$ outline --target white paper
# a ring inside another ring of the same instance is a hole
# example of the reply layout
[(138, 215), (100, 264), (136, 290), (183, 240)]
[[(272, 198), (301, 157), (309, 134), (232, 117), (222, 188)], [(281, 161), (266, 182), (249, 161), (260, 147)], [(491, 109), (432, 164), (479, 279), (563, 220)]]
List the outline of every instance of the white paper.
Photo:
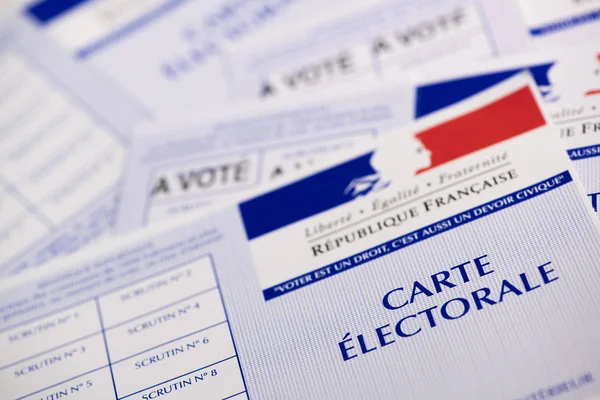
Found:
[[(215, 399), (276, 398), (397, 398), (399, 393), (413, 398), (486, 399), (522, 398), (568, 392), (569, 398), (586, 398), (598, 393), (600, 366), (596, 288), (600, 282), (597, 266), (600, 246), (598, 227), (564, 152), (551, 136), (533, 97), (533, 89), (518, 78), (478, 98), (427, 118), (405, 131), (383, 137), (377, 147), (307, 178), (178, 227), (146, 231), (59, 262), (35, 274), (24, 274), (0, 287), (0, 380), (4, 397), (34, 399), (64, 396), (89, 399), (131, 398), (154, 399), (162, 397)], [(400, 180), (397, 173), (411, 166), (394, 157), (408, 138), (432, 139), (427, 133), (477, 118), (483, 105), (494, 106), (506, 97), (511, 105), (517, 93), (527, 93), (528, 102), (519, 102), (537, 127), (435, 166), (438, 153), (431, 152), (431, 169)], [(326, 252), (313, 255), (315, 246), (363, 230), (374, 230), (352, 242), (343, 238)], [(348, 197), (343, 189), (369, 177), (373, 183), (370, 194)], [(414, 193), (400, 203), (391, 200), (410, 189)], [(307, 236), (313, 227), (319, 227), (321, 239)], [(394, 227), (385, 222), (411, 214)], [(385, 200), (388, 208), (376, 210), (370, 207)], [(462, 170), (466, 175), (446, 181)], [(275, 200), (289, 201), (272, 208)]]
[(251, 36), (268, 37), (291, 26), (298, 25), (316, 13), (327, 15), (338, 13), (346, 7), (368, 4), (367, 0), (329, 1), (326, 6), (321, 2), (313, 0), (294, 1), (280, 0), (249, 1), (221, 0), (217, 2), (197, 0), (88, 0), (67, 3), (62, 0), (43, 0), (29, 4), (21, 14), (20, 22), (32, 28), (62, 49), (62, 52), (83, 65), (100, 73), (115, 87), (142, 104), (151, 117), (158, 118), (199, 107), (212, 109), (227, 105), (229, 100), (230, 66), (222, 56), (223, 46), (241, 46)]
[[(305, 126), (300, 116), (308, 108), (327, 109), (331, 116), (358, 110), (385, 110), (382, 118), (371, 118), (367, 121), (347, 119), (348, 125), (332, 131), (342, 147), (372, 132), (384, 132), (391, 127), (397, 127), (465, 97), (457, 88), (466, 79), (485, 82), (471, 84), (481, 86), (480, 90), (498, 83), (528, 68), (535, 73), (546, 116), (556, 126), (554, 134), (564, 140), (564, 148), (569, 152), (594, 208), (598, 210), (600, 159), (600, 134), (597, 123), (600, 96), (594, 93), (600, 85), (596, 71), (600, 66), (596, 51), (588, 47), (571, 51), (555, 52), (512, 57), (505, 61), (491, 62), (467, 71), (449, 72), (441, 77), (419, 82), (412, 86), (384, 81), (357, 81), (355, 85), (349, 83), (329, 92), (322, 100), (309, 102), (304, 106), (293, 106), (293, 98), (306, 100), (307, 95), (288, 98), (276, 104), (265, 103), (264, 108), (257, 106), (241, 116), (226, 113), (215, 120), (237, 120), (232, 126), (239, 130), (238, 136), (244, 135), (243, 149), (233, 150), (240, 139), (225, 139), (224, 130), (217, 132), (216, 126), (228, 126), (225, 122), (201, 122), (192, 115), (178, 117), (160, 124), (151, 123), (141, 130), (125, 169), (121, 211), (118, 220), (118, 229), (123, 232), (212, 204), (230, 200), (231, 191), (222, 196), (202, 188), (177, 199), (172, 190), (163, 197), (151, 195), (163, 174), (169, 182), (177, 181), (179, 173), (187, 177), (190, 171), (202, 170), (219, 158), (207, 158), (208, 150), (230, 146), (230, 155), (237, 152), (239, 161), (247, 156), (255, 140), (254, 152), (274, 146), (261, 144), (267, 137), (274, 139), (278, 136), (276, 126), (285, 126), (286, 135)], [(266, 169), (261, 170), (263, 179), (256, 178), (242, 189), (269, 183), (273, 168), (266, 160)], [(301, 165), (318, 160), (310, 152), (302, 151), (300, 146), (293, 160)], [(278, 158), (281, 154), (273, 149), (261, 153), (266, 158)], [(202, 136), (194, 146), (189, 138), (196, 135)], [(327, 131), (313, 133), (324, 139), (328, 136)], [(487, 76), (496, 74), (501, 77), (491, 80)], [(308, 147), (319, 148), (320, 144), (311, 143)], [(282, 170), (290, 170), (283, 163)], [(352, 90), (357, 85), (361, 90)]]
[(276, 108), (256, 106), (236, 113), (226, 112), (202, 123), (179, 121), (161, 126), (150, 125), (136, 136), (134, 146), (129, 154), (124, 173), (117, 230), (124, 232), (213, 205), (229, 203), (246, 195), (248, 191), (279, 184), (292, 177), (309, 172), (336, 154), (351, 151), (362, 143), (371, 141), (382, 131), (410, 121), (412, 115), (413, 91), (410, 87), (395, 87), (374, 93), (353, 94), (348, 100), (331, 99), (301, 102), (297, 105), (288, 105)]
[(433, 79), (428, 84), (419, 84), (417, 88), (415, 114), (420, 117), (441, 107), (450, 105), (489, 86), (521, 71), (527, 69), (533, 73), (543, 102), (543, 109), (547, 117), (557, 128), (557, 133), (563, 143), (588, 194), (589, 199), (599, 216), (600, 186), (600, 53), (594, 46), (581, 48), (550, 54), (536, 54), (488, 63), (467, 73), (463, 71), (455, 74), (450, 78)]
[[(467, 68), (475, 61), (542, 49), (551, 49), (585, 43), (600, 34), (600, 6), (597, 1), (582, 2), (554, 1), (548, 7), (545, 1), (509, 0), (499, 2), (494, 0), (435, 0), (379, 1), (335, 21), (321, 21), (308, 28), (301, 29), (293, 34), (283, 35), (276, 41), (253, 41), (244, 49), (235, 49), (230, 56), (234, 64), (235, 100), (240, 101), (257, 100), (274, 101), (299, 92), (321, 93), (360, 76), (386, 77), (399, 75), (408, 80), (413, 73), (433, 72), (455, 68)], [(533, 18), (546, 12), (552, 13), (553, 17)]]
[(104, 79), (61, 55), (57, 48), (30, 30), (5, 25), (0, 41), (0, 267), (0, 276), (12, 275), (55, 257), (70, 253), (109, 234), (115, 219), (115, 197), (126, 149), (129, 145), (128, 133), (133, 123), (144, 119), (144, 114), (137, 104), (113, 89)]

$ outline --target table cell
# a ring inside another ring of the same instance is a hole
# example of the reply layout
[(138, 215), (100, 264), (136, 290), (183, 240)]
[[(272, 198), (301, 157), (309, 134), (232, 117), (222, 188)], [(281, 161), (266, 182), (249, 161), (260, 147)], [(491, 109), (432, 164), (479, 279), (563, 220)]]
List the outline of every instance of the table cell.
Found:
[(16, 328), (0, 333), (0, 369), (8, 365), (77, 340), (95, 333), (100, 332), (101, 328), (95, 303), (89, 302), (70, 309), (27, 324), (21, 325)]
[(108, 360), (104, 340), (101, 334), (84, 339), (4, 368), (0, 372), (0, 385), (3, 389), (2, 395), (8, 398), (17, 398), (70, 379), (108, 365)]
[(95, 371), (61, 383), (37, 392), (21, 399), (23, 400), (55, 400), (63, 398), (67, 398), (73, 400), (99, 400), (116, 399), (109, 366)]
[(111, 360), (119, 360), (157, 346), (217, 324), (226, 320), (219, 291), (215, 289), (206, 293), (191, 298), (110, 329), (106, 331), (106, 336)]
[(240, 394), (245, 391), (245, 386), (240, 372), (237, 358), (233, 357), (220, 363), (193, 372), (175, 379), (170, 380), (138, 393), (128, 398), (146, 400), (153, 400), (168, 395), (170, 400), (187, 399), (193, 398), (207, 400), (220, 400)]
[(203, 257), (182, 267), (143, 281), (120, 291), (104, 296), (99, 299), (105, 327), (110, 327), (135, 317), (157, 309), (167, 304), (171, 304), (203, 291), (215, 288), (217, 285), (213, 271), (210, 257)]
[(117, 363), (113, 363), (113, 372), (118, 394), (122, 397), (153, 385), (157, 382), (162, 382), (221, 361), (235, 356), (235, 350), (227, 322), (223, 322), (219, 325), (187, 337), (153, 349), (133, 357)]

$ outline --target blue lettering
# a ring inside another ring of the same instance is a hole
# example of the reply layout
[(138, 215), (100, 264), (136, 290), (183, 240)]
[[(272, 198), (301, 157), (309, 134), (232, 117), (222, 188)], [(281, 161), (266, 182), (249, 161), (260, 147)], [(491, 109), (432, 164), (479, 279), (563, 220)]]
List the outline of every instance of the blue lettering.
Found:
[[(492, 300), (491, 300), (487, 297), (490, 296), (491, 292), (490, 288), (485, 287), (472, 292), (472, 296), (476, 306), (477, 310), (481, 310), (483, 308), (482, 303), (483, 302), (487, 304), (492, 305), (496, 304), (496, 302)], [(478, 294), (480, 293), (481, 291), (483, 295)]]
[(502, 283), (500, 296), (498, 302), (498, 303), (502, 302), (505, 295), (509, 293), (513, 293), (519, 296), (523, 293), (519, 290), (507, 280), (503, 280)]
[(402, 287), (391, 290), (383, 296), (383, 305), (386, 309), (391, 310), (395, 310), (403, 307), (407, 305), (408, 304), (408, 300), (407, 300), (403, 303), (399, 305), (394, 305), (390, 303), (390, 295), (391, 295), (395, 292), (403, 291)]
[[(398, 336), (403, 337), (408, 337), (413, 336), (421, 332), (422, 328), (419, 327), (417, 330), (411, 333), (407, 333), (403, 331), (402, 326), (403, 322), (410, 318), (415, 318), (418, 316), (416, 315), (410, 315), (403, 318), (396, 324), (395, 329)], [(433, 327), (434, 325), (435, 327), (435, 321), (434, 323)]]
[[(456, 299), (452, 299), (447, 302), (442, 306), (440, 311), (443, 318), (448, 320), (452, 320), (457, 319), (463, 316), (468, 312), (470, 308), (470, 304), (466, 299), (462, 298), (454, 298)], [(463, 307), (463, 309), (461, 313), (460, 313), (456, 316), (451, 316), (448, 312), (448, 308), (451, 303), (457, 301), (461, 303)]]
[(490, 265), (490, 263), (481, 261), (487, 257), (487, 255), (483, 255), (474, 259), (474, 262), (477, 268), (480, 277), (490, 274), (494, 272), (494, 270), (485, 271), (484, 267)]
[[(441, 285), (443, 285), (449, 288), (453, 288), (457, 285), (447, 281), (450, 277), (450, 272), (448, 271), (442, 271), (440, 272), (435, 274), (431, 276), (436, 292), (439, 293), (442, 291)], [(442, 278), (443, 279), (438, 279), (438, 278), (441, 274)]]
[(415, 296), (422, 293), (429, 297), (433, 295), (434, 294), (430, 291), (419, 282), (415, 280), (414, 284), (413, 289), (410, 300), (410, 304), (414, 303)]
[(381, 347), (391, 344), (395, 342), (395, 340), (387, 341), (385, 338), (392, 335), (391, 331), (387, 332), (383, 332), (384, 328), (390, 328), (390, 324), (376, 328), (376, 333), (380, 343)]
[(551, 282), (558, 280), (560, 278), (556, 277), (551, 278), (550, 279), (549, 274), (556, 271), (553, 269), (547, 269), (547, 268), (551, 263), (552, 262), (548, 262), (538, 267), (538, 271), (540, 272), (544, 284), (548, 284)]

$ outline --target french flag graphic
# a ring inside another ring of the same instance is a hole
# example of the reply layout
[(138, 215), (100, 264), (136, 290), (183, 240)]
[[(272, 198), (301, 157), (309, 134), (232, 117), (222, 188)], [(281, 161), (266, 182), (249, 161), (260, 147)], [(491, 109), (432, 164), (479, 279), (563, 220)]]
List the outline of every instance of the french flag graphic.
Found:
[(430, 166), (418, 171), (423, 172), (487, 147), (545, 125), (545, 120), (530, 87), (524, 87), (494, 102), (466, 114), (424, 131), (418, 132), (415, 136), (430, 153)]

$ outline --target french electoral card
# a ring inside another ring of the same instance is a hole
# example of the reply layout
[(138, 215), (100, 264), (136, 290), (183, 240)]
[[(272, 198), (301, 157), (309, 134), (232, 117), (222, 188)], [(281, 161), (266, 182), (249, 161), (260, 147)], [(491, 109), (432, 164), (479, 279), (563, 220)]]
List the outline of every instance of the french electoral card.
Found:
[(119, 399), (200, 398), (204, 399), (291, 398), (376, 398), (525, 399), (563, 395), (564, 399), (588, 398), (599, 393), (600, 360), (598, 299), (600, 243), (598, 225), (567, 156), (546, 121), (527, 76), (520, 75), (484, 93), (423, 118), (416, 124), (384, 135), (349, 158), (296, 181), (175, 227), (156, 227), (56, 262), (42, 270), (23, 274), (0, 286), (0, 382), (5, 399)]

